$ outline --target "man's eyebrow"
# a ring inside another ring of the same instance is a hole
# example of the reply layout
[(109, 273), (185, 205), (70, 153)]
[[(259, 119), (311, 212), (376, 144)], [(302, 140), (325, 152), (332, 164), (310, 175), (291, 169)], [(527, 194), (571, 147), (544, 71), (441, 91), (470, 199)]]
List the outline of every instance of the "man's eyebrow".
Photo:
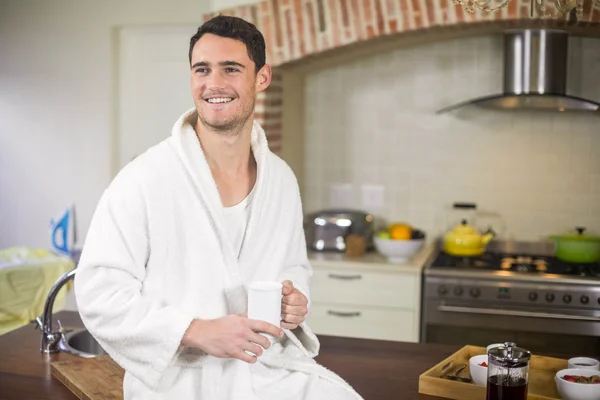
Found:
[(235, 66), (240, 68), (245, 69), (245, 66), (242, 64), (238, 62), (234, 61), (223, 61), (218, 63), (221, 66)]
[[(244, 69), (246, 68), (244, 65), (238, 62), (234, 61), (222, 61), (218, 63), (221, 67), (226, 66), (233, 66)], [(203, 61), (199, 62), (196, 62), (196, 63), (192, 65), (192, 70), (193, 68), (204, 67), (209, 67), (210, 63)]]
[(206, 67), (210, 65), (206, 62), (196, 62), (196, 63), (192, 65), (192, 70), (193, 68), (202, 67)]

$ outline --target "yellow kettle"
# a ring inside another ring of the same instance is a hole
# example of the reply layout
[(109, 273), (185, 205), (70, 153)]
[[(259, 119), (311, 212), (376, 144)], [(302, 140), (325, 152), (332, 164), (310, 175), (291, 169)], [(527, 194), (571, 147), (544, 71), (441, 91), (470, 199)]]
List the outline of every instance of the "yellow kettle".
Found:
[(457, 225), (444, 236), (443, 244), (444, 252), (456, 256), (477, 256), (483, 254), (488, 243), (493, 239), (494, 235), (490, 228), (489, 232), (482, 235), (472, 226), (468, 225), (466, 220), (462, 220), (461, 224)]

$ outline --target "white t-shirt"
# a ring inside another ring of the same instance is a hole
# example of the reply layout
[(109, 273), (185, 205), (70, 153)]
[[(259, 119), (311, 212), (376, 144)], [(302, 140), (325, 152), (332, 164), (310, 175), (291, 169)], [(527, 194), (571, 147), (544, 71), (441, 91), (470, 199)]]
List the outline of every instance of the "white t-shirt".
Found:
[(223, 210), (225, 226), (226, 231), (232, 245), (235, 253), (239, 256), (250, 214), (250, 206), (254, 189), (253, 188), (246, 198), (236, 205), (229, 207), (224, 207)]

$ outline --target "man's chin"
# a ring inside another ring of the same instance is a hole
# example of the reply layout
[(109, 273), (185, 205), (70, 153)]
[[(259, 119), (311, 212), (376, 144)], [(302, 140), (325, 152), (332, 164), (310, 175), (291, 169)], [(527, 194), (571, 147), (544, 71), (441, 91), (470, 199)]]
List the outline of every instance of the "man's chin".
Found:
[(236, 134), (239, 129), (235, 129), (240, 127), (240, 121), (236, 120), (227, 120), (211, 119), (207, 119), (199, 118), (203, 125), (214, 131), (218, 133), (229, 134)]
[(245, 118), (239, 116), (231, 118), (216, 117), (213, 115), (207, 118), (207, 115), (203, 113), (198, 114), (200, 123), (210, 129), (218, 133), (230, 135), (234, 135), (240, 133), (238, 132), (250, 118), (251, 114), (247, 115)]

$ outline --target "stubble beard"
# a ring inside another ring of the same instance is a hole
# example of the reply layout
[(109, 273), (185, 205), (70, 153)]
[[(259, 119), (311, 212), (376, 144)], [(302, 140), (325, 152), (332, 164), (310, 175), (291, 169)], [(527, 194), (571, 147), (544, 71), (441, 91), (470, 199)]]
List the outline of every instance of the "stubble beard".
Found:
[(236, 136), (240, 134), (243, 128), (251, 116), (255, 105), (255, 98), (244, 107), (243, 107), (240, 114), (233, 116), (231, 119), (219, 121), (216, 123), (209, 122), (202, 113), (198, 111), (198, 116), (200, 123), (219, 135), (228, 136)]

